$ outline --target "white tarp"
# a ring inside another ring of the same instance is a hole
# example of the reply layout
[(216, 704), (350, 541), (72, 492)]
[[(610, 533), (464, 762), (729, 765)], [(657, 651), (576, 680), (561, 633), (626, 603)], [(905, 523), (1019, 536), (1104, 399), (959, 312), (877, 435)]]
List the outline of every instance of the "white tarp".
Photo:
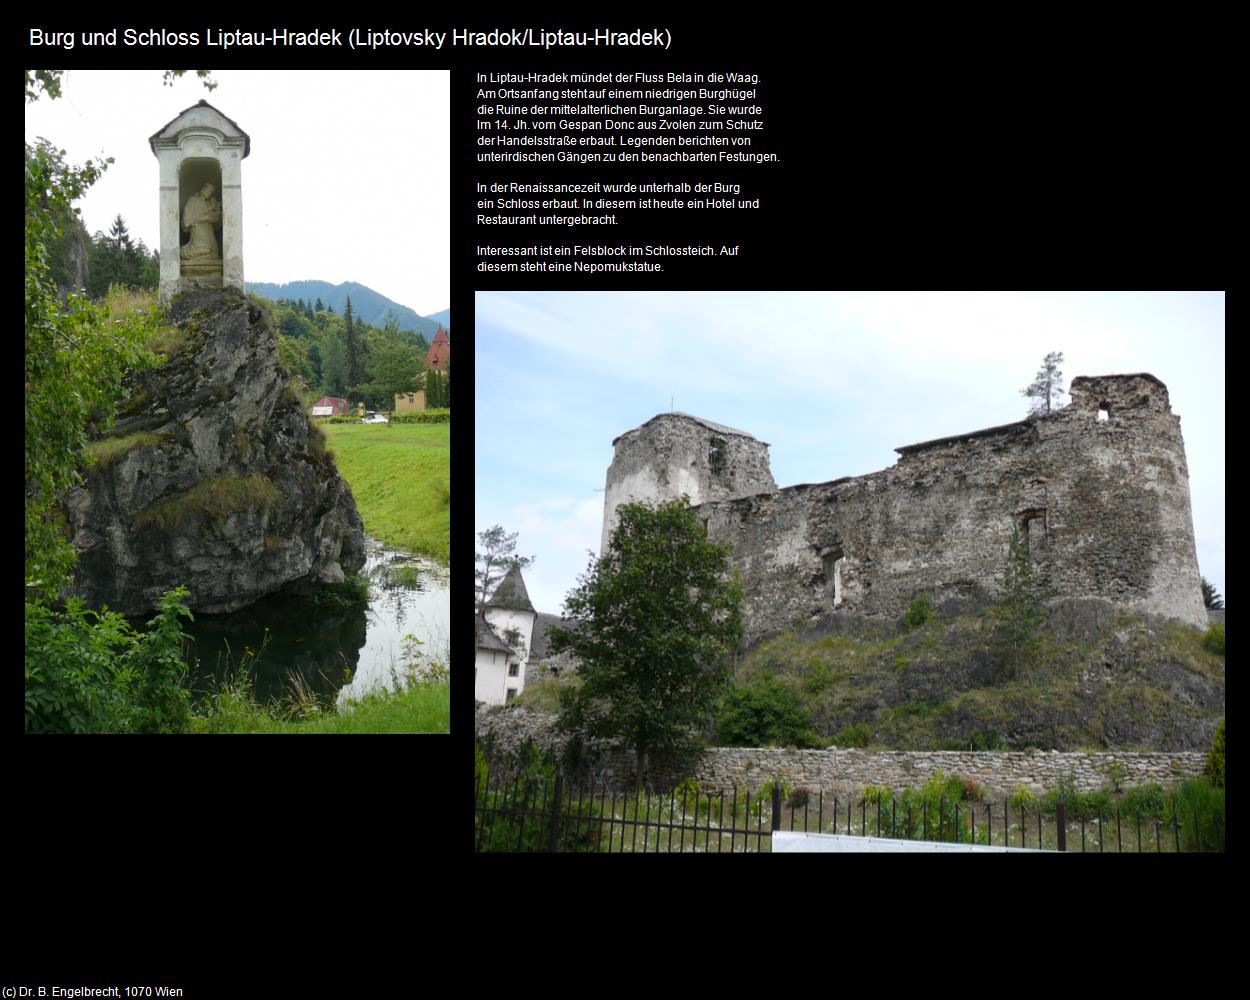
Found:
[(329, 416), (333, 415), (334, 406), (314, 406), (312, 409), (312, 416)]
[(932, 852), (943, 853), (1007, 853), (1057, 853), (1010, 847), (977, 845), (931, 841), (913, 841), (882, 838), (824, 834), (781, 832), (775, 832), (772, 836), (772, 853), (851, 853), (855, 852), (888, 853)]

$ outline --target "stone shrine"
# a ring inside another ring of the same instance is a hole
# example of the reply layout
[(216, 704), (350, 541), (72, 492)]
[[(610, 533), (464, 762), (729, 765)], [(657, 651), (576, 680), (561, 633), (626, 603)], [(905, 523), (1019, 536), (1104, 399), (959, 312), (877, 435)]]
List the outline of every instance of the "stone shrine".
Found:
[(250, 152), (250, 138), (237, 124), (202, 99), (175, 117), (148, 139), (160, 167), (160, 300), (165, 301), (184, 290), (235, 288), (243, 292), (241, 162)]

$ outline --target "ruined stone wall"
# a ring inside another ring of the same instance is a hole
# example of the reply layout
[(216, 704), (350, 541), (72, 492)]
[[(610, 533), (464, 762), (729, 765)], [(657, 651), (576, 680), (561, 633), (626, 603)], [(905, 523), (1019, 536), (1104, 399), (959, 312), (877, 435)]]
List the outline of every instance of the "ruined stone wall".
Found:
[(614, 457), (606, 478), (605, 509), (600, 555), (604, 552), (616, 523), (615, 510), (620, 504), (638, 501), (650, 503), (663, 502), (686, 496), (695, 504), (777, 490), (770, 469), (766, 444), (740, 431), (680, 413), (660, 414), (640, 427), (614, 440)]
[(1103, 598), (1127, 610), (1164, 616), (1205, 628), (1194, 540), (1185, 456), (1178, 418), (1170, 412), (1166, 387), (1150, 374), (1074, 379), (1071, 405), (1047, 417), (901, 448), (897, 465), (866, 476), (705, 503), (699, 509), (713, 541), (733, 543), (733, 563), (744, 575), (747, 640), (835, 611), (874, 616), (898, 616), (920, 592), (938, 601), (945, 596), (997, 592), (1014, 526), (1024, 527), (1036, 568), (1058, 596)]
[[(1052, 752), (873, 751), (852, 749), (792, 750), (777, 748), (714, 748), (705, 752), (691, 774), (705, 790), (757, 788), (769, 781), (781, 780), (790, 785), (841, 795), (858, 791), (868, 785), (881, 785), (896, 791), (920, 786), (939, 771), (945, 776), (976, 780), (993, 795), (1007, 795), (1022, 786), (1040, 794), (1071, 778), (1080, 792), (1094, 792), (1106, 786), (1113, 763), (1123, 768), (1124, 786), (1152, 783), (1167, 785), (1203, 775), (1207, 756), (1200, 752)], [(475, 734), (507, 755), (530, 743), (559, 758), (565, 743), (555, 729), (555, 717), (519, 709), (496, 711), (480, 708), (475, 716)], [(633, 754), (628, 751), (604, 748), (581, 779), (621, 790), (632, 789), (634, 778)], [(672, 776), (648, 775), (658, 787), (671, 783)]]

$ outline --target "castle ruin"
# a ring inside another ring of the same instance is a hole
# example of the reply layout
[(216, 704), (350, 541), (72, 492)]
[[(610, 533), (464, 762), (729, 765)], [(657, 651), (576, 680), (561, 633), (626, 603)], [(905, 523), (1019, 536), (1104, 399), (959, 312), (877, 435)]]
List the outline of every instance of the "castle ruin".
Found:
[(997, 593), (1014, 528), (1023, 530), (1036, 569), (1059, 598), (1100, 598), (1125, 611), (1167, 617), (1198, 627), (1207, 626), (1195, 549), (1187, 466), (1179, 419), (1170, 409), (1167, 387), (1150, 373), (1073, 378), (1070, 405), (1049, 415), (897, 448), (897, 464), (864, 476), (778, 488), (769, 469), (768, 445), (746, 433), (681, 413), (663, 413), (617, 438), (606, 482), (602, 552), (616, 523), (615, 507), (630, 501), (659, 502), (687, 496), (715, 542), (732, 544), (732, 564), (742, 574), (747, 642), (805, 620), (838, 612), (873, 617), (897, 616), (921, 592), (934, 600)]

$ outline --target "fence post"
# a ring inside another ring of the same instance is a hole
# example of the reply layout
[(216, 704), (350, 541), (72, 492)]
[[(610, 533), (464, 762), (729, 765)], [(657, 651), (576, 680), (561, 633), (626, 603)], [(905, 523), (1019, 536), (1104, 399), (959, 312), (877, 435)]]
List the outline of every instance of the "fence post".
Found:
[(551, 826), (548, 849), (548, 853), (555, 853), (557, 849), (560, 818), (560, 808), (563, 786), (563, 770), (558, 768), (553, 797), (551, 819)]
[(779, 779), (774, 781), (772, 792), (772, 827), (773, 833), (781, 829), (781, 784)]
[(1066, 823), (1064, 799), (1061, 790), (1057, 802), (1057, 835), (1058, 849), (1061, 853), (1066, 851)]

